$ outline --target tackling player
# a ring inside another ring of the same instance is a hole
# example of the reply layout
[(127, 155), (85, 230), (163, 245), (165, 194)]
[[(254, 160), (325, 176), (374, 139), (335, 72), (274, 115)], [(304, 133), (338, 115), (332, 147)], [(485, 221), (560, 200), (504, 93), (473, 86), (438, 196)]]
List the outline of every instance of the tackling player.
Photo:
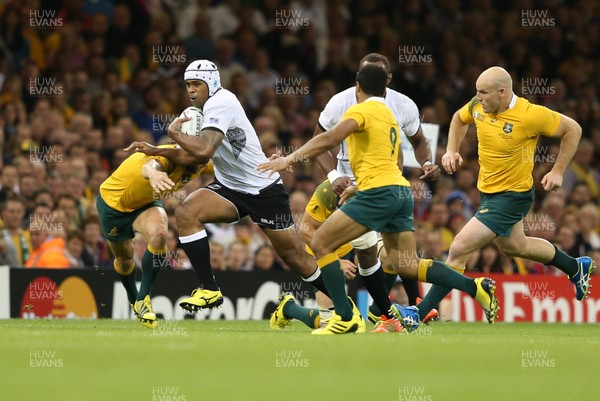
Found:
[[(97, 206), (102, 230), (110, 248), (115, 256), (114, 267), (120, 278), (134, 312), (142, 324), (149, 328), (156, 328), (159, 324), (152, 309), (150, 291), (160, 269), (165, 266), (167, 227), (167, 216), (160, 197), (175, 191), (201, 174), (212, 174), (212, 164), (199, 165), (198, 160), (188, 154), (176, 145), (163, 145), (156, 147), (143, 142), (134, 142), (124, 151), (141, 151), (152, 153), (159, 149), (167, 148), (172, 150), (172, 159), (158, 156), (148, 156), (142, 153), (135, 153), (130, 156), (101, 184), (97, 201)], [(141, 285), (138, 292), (134, 271), (133, 249), (132, 240), (136, 233), (140, 233), (148, 243), (147, 249), (142, 258), (142, 272)]]

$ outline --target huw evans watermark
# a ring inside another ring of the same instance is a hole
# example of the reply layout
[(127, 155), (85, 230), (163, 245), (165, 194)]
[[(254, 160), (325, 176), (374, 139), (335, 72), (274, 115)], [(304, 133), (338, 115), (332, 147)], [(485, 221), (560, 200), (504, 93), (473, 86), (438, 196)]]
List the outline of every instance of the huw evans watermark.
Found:
[(552, 85), (549, 85), (549, 78), (540, 78), (534, 77), (532, 78), (521, 78), (521, 91), (523, 96), (533, 96), (550, 97), (555, 95), (556, 91), (556, 87)]
[(552, 368), (556, 367), (556, 361), (554, 358), (550, 358), (548, 350), (522, 350), (521, 355), (521, 368)]
[(309, 24), (309, 19), (303, 16), (302, 10), (281, 9), (275, 11), (275, 26), (280, 29), (284, 29), (283, 28), (296, 30), (297, 29), (304, 29), (308, 28)]
[(276, 78), (276, 86), (275, 91), (276, 95), (281, 96), (289, 96), (293, 97), (298, 96), (307, 96), (309, 93), (309, 87), (306, 83), (302, 78)]
[(171, 386), (153, 386), (152, 391), (152, 401), (188, 401), (186, 395), (181, 392), (179, 387)]
[(29, 83), (29, 94), (34, 97), (57, 97), (63, 95), (63, 86), (58, 84), (56, 78), (30, 78)]
[(408, 45), (399, 46), (399, 63), (406, 65), (426, 65), (432, 63), (432, 55), (427, 50), (425, 46)]
[(156, 64), (165, 65), (183, 65), (187, 63), (187, 56), (183, 53), (183, 49), (176, 45), (162, 45), (158, 46), (152, 46), (152, 63)]
[(62, 368), (64, 365), (63, 359), (58, 357), (56, 350), (48, 350), (44, 349), (42, 350), (30, 350), (29, 355), (29, 367), (39, 369), (43, 368), (50, 369)]
[(549, 10), (531, 10), (521, 10), (521, 26), (525, 28), (545, 28), (543, 29), (553, 28), (556, 26), (556, 22), (555, 18), (549, 16)]
[(46, 10), (41, 9), (37, 10), (29, 10), (29, 27), (32, 29), (58, 29), (63, 28), (64, 22), (62, 17), (57, 17), (57, 10)]
[(398, 393), (399, 396), (398, 401), (433, 401), (432, 395), (427, 393), (425, 386), (400, 386)]
[(309, 359), (303, 357), (302, 351), (298, 350), (275, 350), (275, 368), (308, 368), (310, 365)]

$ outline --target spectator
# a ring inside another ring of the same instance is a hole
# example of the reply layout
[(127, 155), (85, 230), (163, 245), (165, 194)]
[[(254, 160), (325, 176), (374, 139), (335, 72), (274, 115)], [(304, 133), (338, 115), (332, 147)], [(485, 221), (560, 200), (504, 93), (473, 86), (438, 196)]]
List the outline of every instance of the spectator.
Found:
[(577, 216), (577, 220), (580, 232), (579, 235), (584, 244), (585, 251), (584, 255), (594, 249), (600, 249), (600, 235), (598, 234), (599, 222), (598, 223), (599, 215), (598, 207), (591, 203), (588, 203), (580, 208)]
[(50, 190), (46, 188), (40, 188), (35, 191), (33, 197), (34, 201), (34, 205), (45, 205), (54, 210), (55, 202), (53, 196)]
[(257, 249), (254, 255), (254, 264), (252, 269), (259, 271), (280, 270), (282, 269), (280, 264), (276, 260), (275, 254), (272, 247), (268, 245), (263, 245)]
[(0, 237), (0, 266), (5, 265), (12, 266), (16, 266), (20, 265), (17, 258), (17, 253), (15, 248), (12, 242), (6, 240), (2, 237)]
[[(162, 114), (167, 114), (162, 104), (162, 97), (161, 90), (157, 83), (152, 83), (144, 89), (143, 98), (143, 109), (137, 112), (133, 116), (134, 120), (138, 127), (138, 128), (152, 132), (154, 142), (159, 143), (161, 139), (165, 134), (166, 130), (159, 129), (154, 122), (156, 121), (156, 117)], [(114, 161), (113, 162), (112, 166), (115, 166)]]
[(2, 204), (1, 215), (3, 224), (2, 233), (2, 237), (6, 244), (6, 248), (15, 248), (17, 258), (16, 265), (23, 266), (25, 262), (29, 257), (33, 249), (29, 230), (22, 229), (22, 225), (25, 217), (26, 207), (26, 202), (22, 199), (17, 197), (7, 200)]
[(18, 188), (19, 179), (18, 168), (12, 165), (8, 165), (3, 168), (2, 173), (0, 177), (0, 203), (11, 197), (19, 193), (19, 186)]
[(557, 247), (572, 257), (576, 258), (584, 254), (584, 246), (582, 241), (578, 241), (577, 234), (574, 230), (565, 226), (561, 226), (558, 230), (556, 238), (556, 243)]
[(190, 60), (206, 59), (210, 59), (212, 56), (215, 48), (214, 43), (211, 37), (211, 26), (208, 14), (200, 11), (196, 16), (195, 33), (182, 42), (186, 49), (186, 53)]
[(211, 241), (209, 242), (210, 252), (210, 260), (213, 270), (226, 270), (225, 263), (225, 258), (224, 254), (225, 248), (221, 243)]
[(244, 243), (240, 241), (234, 241), (229, 247), (226, 257), (226, 266), (225, 270), (232, 271), (247, 271), (251, 269), (249, 258), (249, 251), (248, 246)]
[(31, 240), (33, 249), (31, 254), (25, 262), (25, 267), (30, 268), (53, 268), (53, 269), (74, 267), (71, 263), (68, 253), (65, 246), (65, 240), (61, 237), (51, 235), (46, 225), (38, 222), (31, 225)]
[(106, 244), (102, 236), (100, 225), (100, 222), (97, 216), (88, 216), (83, 222), (83, 232), (84, 248), (81, 257), (86, 267), (95, 267), (104, 265), (112, 261), (107, 254), (108, 252)]
[(453, 190), (446, 198), (446, 202), (450, 216), (461, 214), (467, 220), (471, 218), (473, 214), (471, 203), (469, 198), (466, 193), (460, 190)]
[(216, 41), (215, 57), (214, 61), (218, 68), (220, 75), (221, 84), (226, 89), (230, 89), (232, 78), (236, 73), (241, 73), (246, 74), (246, 70), (243, 65), (236, 61), (235, 61), (234, 57), (236, 50), (236, 46), (234, 41), (227, 37), (221, 37)]
[[(252, 70), (248, 73), (248, 80), (250, 84), (252, 95), (249, 100), (249, 104), (252, 109), (257, 110), (259, 103), (258, 95), (264, 88), (272, 88), (277, 86), (277, 81), (280, 77), (277, 72), (270, 68), (269, 52), (264, 49), (258, 49), (255, 54), (252, 66)], [(260, 133), (257, 127), (257, 134), (261, 135)]]
[(596, 168), (592, 166), (594, 151), (593, 143), (588, 138), (582, 138), (580, 141), (572, 162), (565, 172), (562, 190), (569, 194), (573, 189), (577, 182), (586, 182), (590, 195), (593, 200), (598, 200), (600, 196), (600, 171)]
[(81, 231), (77, 229), (72, 229), (67, 231), (67, 239), (66, 244), (67, 256), (72, 267), (84, 267), (85, 263), (81, 257), (84, 249), (83, 235)]
[(293, 218), (296, 223), (298, 223), (302, 220), (302, 216), (303, 216), (307, 205), (309, 201), (309, 198), (304, 191), (293, 191), (290, 196), (290, 209), (292, 213)]
[(507, 259), (499, 251), (496, 245), (491, 243), (482, 248), (474, 254), (474, 257), (469, 259), (470, 266), (468, 266), (467, 270), (481, 272), (486, 275), (492, 273), (500, 274), (505, 273), (509, 273), (513, 270)]
[(579, 208), (591, 201), (591, 195), (588, 184), (585, 182), (576, 182), (572, 188), (568, 196), (568, 203), (578, 208)]
[(185, 253), (182, 249), (178, 248), (178, 237), (176, 232), (173, 227), (169, 227), (167, 234), (167, 252), (166, 259), (169, 265), (172, 269), (177, 270), (189, 269), (192, 267)]
[(446, 260), (447, 253), (443, 251), (442, 239), (442, 235), (440, 230), (433, 230), (425, 233), (425, 239), (422, 244), (422, 255), (419, 257), (424, 258), (438, 260), (442, 261)]
[(0, 18), (0, 40), (6, 47), (12, 57), (10, 58), (11, 64), (11, 68), (14, 70), (18, 70), (21, 65), (21, 62), (27, 59), (30, 55), (30, 45), (28, 40), (23, 34), (23, 27), (21, 15), (17, 6), (17, 4), (6, 8)]
[(439, 230), (442, 238), (442, 250), (447, 253), (454, 238), (454, 235), (448, 227), (449, 217), (448, 207), (443, 201), (434, 201), (431, 205), (430, 212), (427, 221), (427, 228), (432, 231)]
[(66, 194), (66, 193), (58, 196), (56, 205), (56, 209), (62, 211), (66, 217), (68, 226), (64, 228), (67, 230), (82, 227), (83, 213), (79, 208), (75, 199), (71, 194)]

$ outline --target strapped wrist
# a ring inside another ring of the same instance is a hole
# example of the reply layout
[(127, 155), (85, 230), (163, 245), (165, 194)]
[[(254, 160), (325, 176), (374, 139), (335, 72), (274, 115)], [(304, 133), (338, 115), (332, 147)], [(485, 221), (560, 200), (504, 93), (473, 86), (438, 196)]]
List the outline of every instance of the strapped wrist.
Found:
[(333, 170), (331, 170), (327, 175), (327, 177), (330, 183), (332, 183), (337, 179), (341, 177), (341, 176), (337, 170), (335, 169)]

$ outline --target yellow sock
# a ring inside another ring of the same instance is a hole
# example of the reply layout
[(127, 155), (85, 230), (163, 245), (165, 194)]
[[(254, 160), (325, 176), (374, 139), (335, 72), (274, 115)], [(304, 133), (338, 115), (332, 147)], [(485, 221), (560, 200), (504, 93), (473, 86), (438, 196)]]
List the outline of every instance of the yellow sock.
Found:
[(422, 282), (426, 282), (427, 273), (428, 269), (432, 266), (433, 262), (432, 260), (428, 259), (421, 259), (419, 262), (417, 279)]

